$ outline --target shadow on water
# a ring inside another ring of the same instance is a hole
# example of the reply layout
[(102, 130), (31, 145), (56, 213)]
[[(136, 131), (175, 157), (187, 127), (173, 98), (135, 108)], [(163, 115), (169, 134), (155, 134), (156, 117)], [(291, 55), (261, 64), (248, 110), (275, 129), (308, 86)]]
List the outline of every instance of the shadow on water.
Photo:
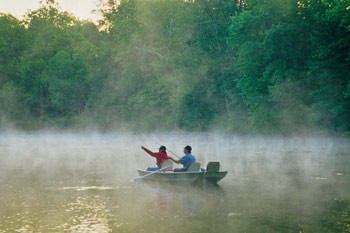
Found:
[(142, 217), (138, 216), (135, 218), (142, 219), (142, 224), (132, 230), (148, 232), (156, 230), (160, 232), (182, 232), (185, 228), (189, 232), (199, 232), (197, 231), (211, 232), (225, 229), (224, 225), (218, 226), (216, 221), (220, 221), (222, 213), (219, 213), (225, 205), (226, 197), (225, 191), (218, 185), (206, 185), (208, 186), (198, 185), (194, 186), (190, 185), (173, 185), (164, 183), (146, 182), (135, 183), (133, 188), (139, 192), (137, 196), (146, 202), (139, 202), (139, 211), (143, 211)]

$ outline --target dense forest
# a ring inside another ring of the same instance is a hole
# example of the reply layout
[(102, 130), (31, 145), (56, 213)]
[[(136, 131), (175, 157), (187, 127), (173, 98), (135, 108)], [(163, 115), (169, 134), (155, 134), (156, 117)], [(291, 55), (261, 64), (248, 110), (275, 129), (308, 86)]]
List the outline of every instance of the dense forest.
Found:
[(106, 0), (101, 0), (94, 11), (103, 17), (98, 23), (80, 20), (70, 13), (61, 10), (55, 0), (46, 0), (39, 9), (27, 12), (22, 20), (8, 14), (0, 14), (0, 129), (13, 128), (27, 130), (51, 128), (69, 129), (130, 130), (162, 130), (207, 131), (216, 130), (241, 133), (288, 133), (327, 132), (349, 134), (350, 130), (350, 0), (344, 0)]

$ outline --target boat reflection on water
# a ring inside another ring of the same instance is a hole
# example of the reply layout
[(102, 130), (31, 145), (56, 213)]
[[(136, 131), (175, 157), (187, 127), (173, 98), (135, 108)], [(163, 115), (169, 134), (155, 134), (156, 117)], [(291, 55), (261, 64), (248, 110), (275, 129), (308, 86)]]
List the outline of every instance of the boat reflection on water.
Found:
[[(224, 204), (226, 196), (224, 191), (218, 184), (209, 183), (206, 185), (176, 185), (153, 183), (148, 183), (143, 186), (147, 186), (147, 190), (148, 194), (153, 194), (151, 199), (149, 199), (149, 205), (151, 206), (155, 204), (157, 208), (161, 211), (169, 211), (167, 210), (177, 211), (185, 215), (196, 215), (201, 208), (205, 208), (207, 210), (216, 209)], [(173, 207), (177, 205), (177, 208)]]

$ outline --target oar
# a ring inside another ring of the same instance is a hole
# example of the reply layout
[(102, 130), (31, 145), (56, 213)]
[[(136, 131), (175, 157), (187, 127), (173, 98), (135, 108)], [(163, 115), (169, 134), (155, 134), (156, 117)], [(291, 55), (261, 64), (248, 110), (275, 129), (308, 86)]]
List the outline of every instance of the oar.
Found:
[(163, 168), (157, 170), (147, 174), (146, 175), (137, 177), (132, 179), (133, 180), (130, 180), (134, 182), (139, 181), (146, 177), (156, 173), (159, 171), (161, 171), (169, 168), (172, 166), (168, 165), (170, 166), (167, 166)]

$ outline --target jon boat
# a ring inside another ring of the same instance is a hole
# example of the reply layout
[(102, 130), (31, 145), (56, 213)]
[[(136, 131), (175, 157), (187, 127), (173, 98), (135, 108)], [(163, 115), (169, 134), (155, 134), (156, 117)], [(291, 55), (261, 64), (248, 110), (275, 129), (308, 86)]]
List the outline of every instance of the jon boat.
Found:
[[(151, 175), (145, 177), (143, 180), (146, 181), (164, 182), (171, 183), (185, 184), (202, 183), (217, 183), (227, 175), (227, 171), (220, 171), (220, 162), (209, 162), (206, 169), (200, 167), (200, 163), (192, 163), (186, 172), (175, 172), (167, 170), (157, 172)], [(138, 169), (139, 176), (144, 176), (152, 172), (150, 171), (142, 170)], [(164, 167), (165, 163), (161, 166)]]

